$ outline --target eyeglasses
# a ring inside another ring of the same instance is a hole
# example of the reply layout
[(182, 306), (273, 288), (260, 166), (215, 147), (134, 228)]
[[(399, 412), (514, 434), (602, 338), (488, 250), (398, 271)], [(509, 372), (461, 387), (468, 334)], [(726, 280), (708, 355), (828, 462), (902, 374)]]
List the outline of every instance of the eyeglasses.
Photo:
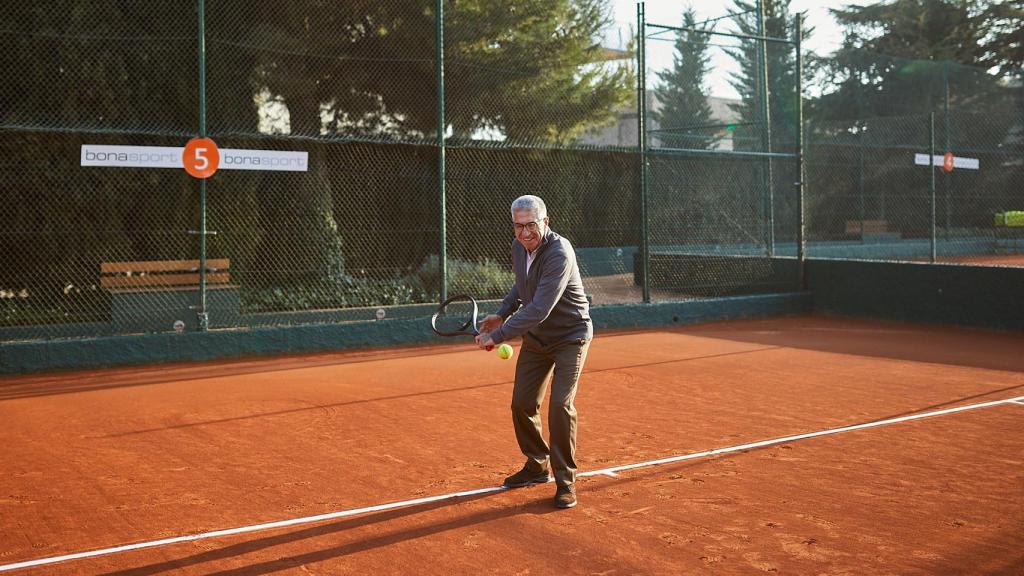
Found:
[(532, 221), (523, 224), (519, 223), (514, 223), (513, 225), (516, 234), (522, 233), (524, 229), (528, 229), (531, 232), (537, 232), (539, 229), (539, 221)]

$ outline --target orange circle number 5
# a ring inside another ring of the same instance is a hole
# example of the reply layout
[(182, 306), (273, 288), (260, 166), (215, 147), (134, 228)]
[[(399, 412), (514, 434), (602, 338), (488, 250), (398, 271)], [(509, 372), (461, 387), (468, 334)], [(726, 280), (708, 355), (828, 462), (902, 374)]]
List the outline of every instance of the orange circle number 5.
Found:
[(194, 138), (186, 144), (183, 154), (183, 162), (186, 172), (196, 178), (205, 179), (214, 175), (219, 168), (220, 156), (217, 146), (213, 140), (208, 138)]

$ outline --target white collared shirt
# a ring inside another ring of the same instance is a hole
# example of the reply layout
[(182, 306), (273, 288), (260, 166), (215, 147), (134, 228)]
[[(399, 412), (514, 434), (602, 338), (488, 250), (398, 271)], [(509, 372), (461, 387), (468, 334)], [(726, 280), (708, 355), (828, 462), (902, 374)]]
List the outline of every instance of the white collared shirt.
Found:
[(527, 256), (526, 265), (526, 272), (528, 276), (531, 266), (534, 261), (538, 251), (536, 248), (533, 252), (528, 252)]

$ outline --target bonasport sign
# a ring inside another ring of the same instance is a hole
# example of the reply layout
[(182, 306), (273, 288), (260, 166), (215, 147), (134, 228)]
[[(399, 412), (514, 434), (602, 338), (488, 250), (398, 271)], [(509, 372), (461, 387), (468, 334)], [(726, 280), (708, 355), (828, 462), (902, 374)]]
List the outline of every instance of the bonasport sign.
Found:
[(205, 168), (212, 175), (207, 166), (223, 170), (259, 170), (304, 172), (308, 170), (308, 153), (304, 151), (288, 151), (233, 149), (219, 149), (208, 140), (204, 139), (211, 144), (204, 146), (173, 147), (83, 144), (81, 148), (81, 167), (145, 168), (189, 169), (190, 173), (198, 166)]

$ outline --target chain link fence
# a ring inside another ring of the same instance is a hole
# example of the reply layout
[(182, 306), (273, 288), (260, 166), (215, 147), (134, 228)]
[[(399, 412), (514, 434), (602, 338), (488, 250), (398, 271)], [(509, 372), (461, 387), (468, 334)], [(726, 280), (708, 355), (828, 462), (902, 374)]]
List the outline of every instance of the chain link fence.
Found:
[[(0, 30), (0, 67), (7, 82), (0, 88), (0, 188), (7, 206), (0, 229), (0, 341), (199, 329), (200, 185), (180, 170), (82, 167), (82, 145), (179, 147), (206, 122), (206, 133), (223, 149), (306, 152), (309, 166), (305, 172), (221, 170), (205, 183), (207, 301), (210, 328), (358, 321), (426, 314), (443, 293), (468, 292), (481, 299), (499, 298), (511, 287), (509, 203), (520, 194), (535, 193), (547, 199), (554, 229), (574, 240), (587, 278), (611, 277), (621, 289), (596, 301), (637, 301), (631, 260), (639, 242), (635, 154), (617, 146), (579, 145), (579, 135), (594, 126), (612, 123), (634, 95), (634, 70), (630, 53), (609, 54), (593, 42), (610, 23), (606, 5), (585, 2), (447, 3), (444, 25), (445, 178), (441, 180), (438, 136), (437, 16), (435, 2), (277, 2), (228, 0), (192, 5), (50, 0), (10, 9)], [(206, 53), (199, 53), (199, 32), (204, 29)], [(442, 227), (441, 190), (447, 215)]]
[[(736, 14), (732, 23), (739, 26), (738, 33), (721, 31), (712, 23), (694, 21), (691, 13), (679, 24), (649, 23), (644, 27), (648, 96), (646, 104), (647, 133), (648, 269), (651, 299), (657, 301), (791, 291), (800, 289), (800, 272), (796, 261), (799, 223), (797, 175), (799, 154), (798, 65), (796, 21), (773, 20), (760, 28), (755, 14)], [(737, 97), (711, 97), (713, 77), (731, 76)], [(730, 70), (713, 71), (713, 64), (732, 60), (737, 66)]]
[[(1023, 229), (995, 225), (996, 214), (1024, 210), (1024, 93), (1020, 76), (999, 78), (983, 70), (947, 62), (917, 61), (859, 52), (848, 62), (847, 72), (813, 103), (815, 111), (807, 127), (810, 192), (807, 201), (809, 257), (1024, 265), (1024, 258), (1013, 257), (1019, 250)], [(937, 165), (929, 169), (927, 155), (938, 155)], [(950, 172), (943, 167), (947, 152), (953, 160)]]
[[(670, 95), (661, 92), (670, 63), (644, 66), (646, 153), (638, 150), (637, 43), (611, 50), (594, 41), (608, 34), (608, 6), (596, 1), (445, 3), (444, 91), (437, 80), (435, 3), (388, 0), (353, 2), (219, 0), (205, 5), (48, 0), (8, 7), (0, 33), (0, 184), (0, 341), (198, 330), (200, 231), (206, 216), (207, 308), (212, 329), (381, 319), (427, 314), (444, 291), (499, 299), (511, 284), (509, 203), (520, 194), (537, 194), (547, 201), (553, 229), (572, 240), (594, 305), (643, 301), (645, 281), (652, 301), (794, 290), (799, 223), (797, 69), (792, 27), (767, 31), (788, 41), (764, 43), (744, 37), (708, 49), (768, 63), (767, 84), (753, 65), (747, 89), (731, 102), (712, 102), (716, 114), (696, 124), (661, 114)], [(865, 90), (861, 108), (829, 104), (828, 91), (808, 100), (808, 255), (924, 259), (932, 225), (927, 168), (913, 165), (913, 153), (927, 153), (929, 111), (939, 111), (936, 140), (961, 156), (980, 158), (981, 170), (938, 175), (936, 190), (937, 253), (944, 257), (999, 246), (992, 213), (1020, 208), (1020, 87), (992, 82), (984, 72), (936, 71), (905, 61), (907, 83), (925, 71), (941, 97), (896, 101)], [(181, 147), (206, 121), (206, 133), (223, 149), (306, 152), (306, 172), (222, 170), (206, 181), (205, 214), (198, 182), (179, 169), (82, 167), (82, 145)], [(638, 26), (646, 43), (692, 41), (697, 37), (674, 28)], [(438, 111), (444, 103), (443, 179)], [(914, 245), (908, 253), (887, 251), (887, 245)], [(205, 55), (199, 50), (200, 29), (205, 30)]]

